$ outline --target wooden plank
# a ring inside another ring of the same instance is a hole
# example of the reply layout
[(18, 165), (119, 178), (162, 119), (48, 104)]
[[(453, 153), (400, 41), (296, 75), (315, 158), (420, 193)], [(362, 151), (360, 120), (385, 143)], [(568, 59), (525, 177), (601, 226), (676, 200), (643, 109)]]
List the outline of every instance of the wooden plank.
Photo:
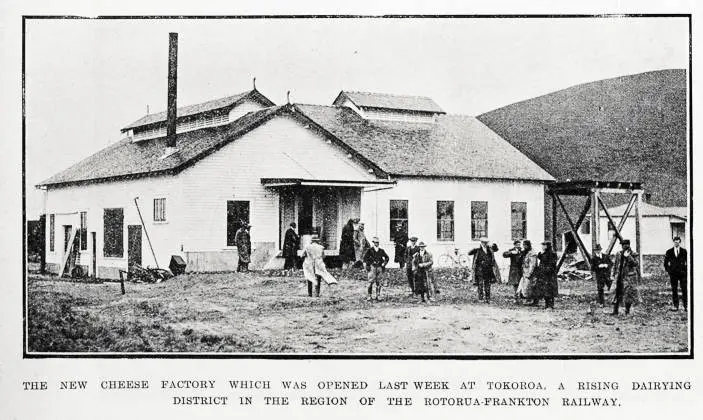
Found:
[(600, 228), (599, 205), (603, 205), (602, 201), (600, 198), (600, 192), (597, 190), (593, 190), (592, 205), (593, 210), (591, 213), (591, 230), (590, 228), (592, 239), (592, 253), (594, 252), (596, 245), (598, 245), (600, 241)]
[(640, 277), (643, 273), (643, 256), (641, 250), (641, 232), (640, 232), (642, 224), (642, 214), (640, 210), (642, 202), (642, 193), (636, 193), (635, 219), (636, 224), (635, 229), (636, 251), (638, 255), (638, 262), (640, 273)]
[[(577, 242), (577, 244), (590, 270), (590, 256), (586, 249), (584, 244), (578, 233), (578, 229), (582, 223), (590, 207), (591, 203), (591, 197), (589, 196), (576, 224), (574, 224), (565, 207), (563, 203), (559, 197), (555, 196), (559, 205), (560, 205), (565, 216), (571, 228), (571, 230)], [(560, 267), (561, 266), (557, 265), (557, 272)], [(563, 263), (563, 259), (559, 262)]]
[[(619, 223), (616, 228), (616, 233), (623, 229), (624, 225), (626, 221), (629, 216), (636, 199), (635, 195), (632, 195), (629, 202), (627, 207)], [(609, 256), (615, 244), (615, 241), (618, 239), (617, 235), (611, 238), (608, 246), (606, 250), (605, 254)]]
[(63, 273), (66, 267), (66, 265), (73, 250), (74, 241), (77, 233), (77, 228), (72, 228), (65, 254), (63, 256), (59, 271), (59, 277), (63, 277)]

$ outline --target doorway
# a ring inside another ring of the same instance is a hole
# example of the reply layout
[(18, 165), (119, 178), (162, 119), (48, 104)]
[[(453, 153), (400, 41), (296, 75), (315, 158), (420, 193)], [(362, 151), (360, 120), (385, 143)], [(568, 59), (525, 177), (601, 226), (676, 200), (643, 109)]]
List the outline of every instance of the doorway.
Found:
[(96, 236), (96, 232), (91, 232), (91, 241), (92, 245), (91, 249), (92, 261), (92, 275), (94, 279), (97, 278), (97, 253)]
[(142, 229), (141, 225), (128, 225), (128, 267), (136, 264), (136, 265), (142, 266)]

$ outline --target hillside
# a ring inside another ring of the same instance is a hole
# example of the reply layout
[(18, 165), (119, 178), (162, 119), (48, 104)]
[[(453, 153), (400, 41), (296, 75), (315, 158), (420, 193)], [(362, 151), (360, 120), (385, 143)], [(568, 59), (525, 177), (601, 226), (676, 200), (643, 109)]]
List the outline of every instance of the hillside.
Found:
[(650, 204), (666, 206), (687, 206), (687, 122), (686, 99), (687, 79), (685, 70), (673, 69), (626, 76), (583, 84), (500, 108), (481, 115), (479, 119), (558, 179), (599, 179), (643, 182), (646, 192), (651, 194)]

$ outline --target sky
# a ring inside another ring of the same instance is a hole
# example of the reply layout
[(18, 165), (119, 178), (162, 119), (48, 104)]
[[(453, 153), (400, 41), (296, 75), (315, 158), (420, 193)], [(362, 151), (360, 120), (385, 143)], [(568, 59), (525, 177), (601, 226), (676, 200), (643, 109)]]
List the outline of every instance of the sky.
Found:
[(286, 91), (291, 91), (291, 103), (331, 104), (340, 90), (352, 90), (430, 96), (448, 113), (476, 115), (510, 104), (586, 82), (662, 69), (688, 68), (688, 20), (684, 18), (621, 18), (477, 19), (372, 19), (74, 20), (31, 20), (26, 23), (25, 79), (27, 214), (30, 220), (42, 212), (42, 195), (32, 186), (120, 139), (120, 129), (145, 114), (148, 105), (152, 113), (166, 109), (168, 32), (179, 32), (178, 79), (178, 106), (187, 105), (250, 90), (255, 76), (258, 90), (278, 104), (286, 103)]

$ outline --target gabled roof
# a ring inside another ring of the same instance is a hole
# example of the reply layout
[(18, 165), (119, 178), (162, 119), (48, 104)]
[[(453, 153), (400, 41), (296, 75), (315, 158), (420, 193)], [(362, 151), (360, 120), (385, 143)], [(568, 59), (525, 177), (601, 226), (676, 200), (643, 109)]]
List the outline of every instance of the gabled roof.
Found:
[(474, 117), (455, 115), (440, 115), (434, 124), (403, 122), (368, 121), (350, 109), (345, 107), (295, 104), (296, 108), (312, 122), (376, 164), (381, 170), (391, 175), (402, 176), (482, 178), (554, 181), (553, 177)]
[[(177, 118), (179, 118), (206, 112), (232, 107), (242, 101), (248, 99), (260, 103), (265, 107), (276, 106), (273, 102), (255, 89), (250, 91), (237, 94), (230, 96), (209, 101), (202, 103), (177, 108)], [(167, 121), (166, 120), (166, 111), (162, 111), (154, 114), (149, 114), (126, 126), (120, 131), (125, 131), (134, 128)]]
[(156, 175), (175, 174), (221, 148), (278, 115), (289, 115), (314, 129), (373, 169), (377, 177), (386, 178), (390, 176), (447, 177), (554, 181), (550, 175), (473, 117), (448, 115), (439, 115), (437, 123), (429, 124), (401, 122), (369, 122), (347, 107), (289, 104), (249, 113), (231, 123), (177, 134), (176, 140), (178, 152), (162, 160), (166, 147), (165, 138), (132, 142), (126, 139), (116, 143), (42, 182), (37, 186), (60, 186), (69, 184), (99, 182)]
[[(644, 202), (641, 203), (640, 211), (643, 217), (669, 217), (673, 216), (683, 219), (688, 219), (688, 209), (685, 207), (660, 207)], [(613, 217), (622, 217), (628, 205), (620, 205), (608, 210), (609, 214)], [(634, 208), (630, 213), (630, 217), (634, 216)], [(605, 213), (601, 210), (601, 217), (605, 217)]]
[(333, 103), (334, 105), (341, 106), (345, 99), (348, 99), (358, 107), (375, 108), (382, 109), (437, 113), (443, 114), (445, 113), (440, 106), (429, 97), (419, 96), (391, 95), (393, 94), (363, 92), (341, 91)]

